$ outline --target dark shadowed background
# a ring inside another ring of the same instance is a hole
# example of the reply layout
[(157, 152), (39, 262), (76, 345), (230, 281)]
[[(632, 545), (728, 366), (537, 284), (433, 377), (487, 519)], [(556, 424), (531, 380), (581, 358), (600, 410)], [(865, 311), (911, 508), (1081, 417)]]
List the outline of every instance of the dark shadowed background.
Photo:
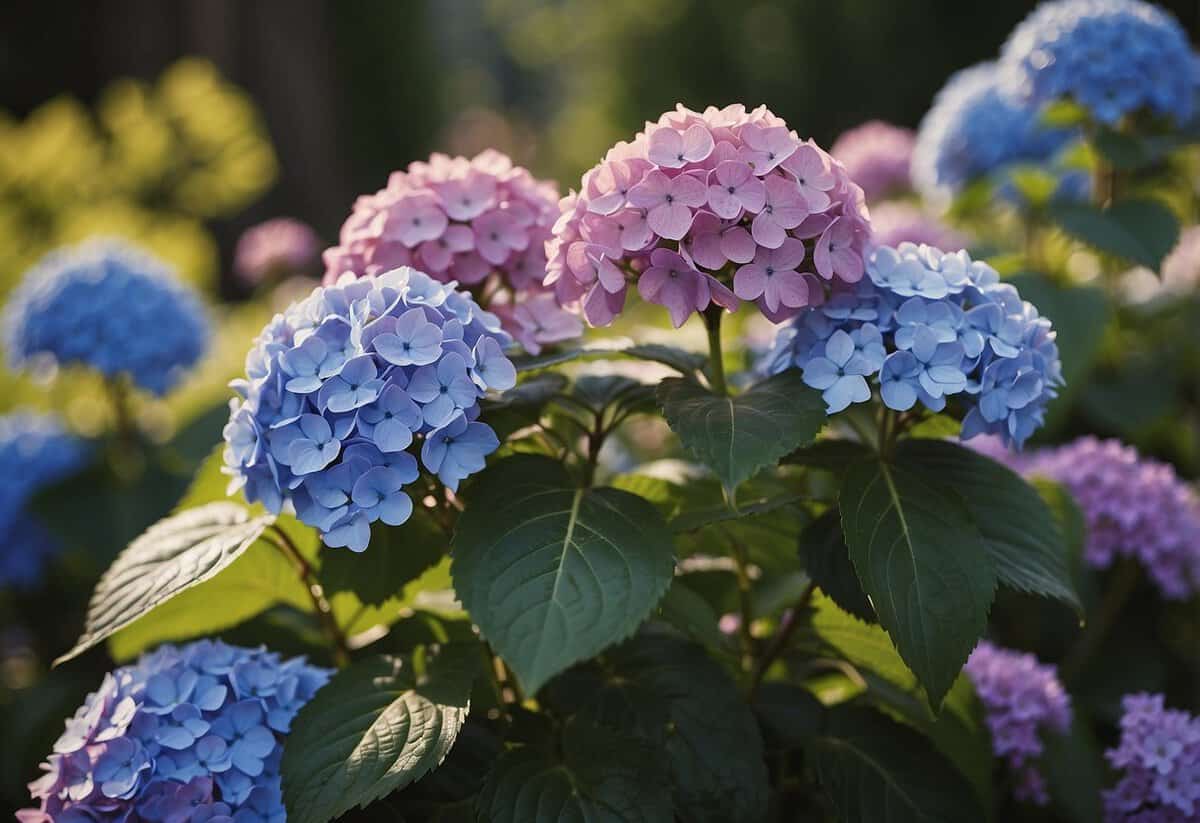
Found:
[[(17, 118), (64, 91), (90, 103), (109, 81), (124, 76), (152, 79), (181, 55), (203, 55), (258, 102), (279, 155), (281, 173), (272, 191), (249, 210), (215, 227), (226, 264), (233, 240), (243, 226), (283, 212), (307, 219), (330, 241), (357, 194), (382, 188), (389, 172), (435, 150), (469, 152), (495, 145), (566, 188), (611, 144), (680, 100), (693, 107), (731, 102), (766, 103), (801, 133), (827, 146), (841, 130), (875, 116), (915, 127), (933, 95), (952, 71), (994, 56), (1007, 33), (1035, 3), (946, 0), (840, 0), (836, 2), (731, 2), (724, 0), (368, 0), (341, 3), (316, 0), (41, 0), (0, 8), (0, 106)], [(1166, 4), (1193, 33), (1200, 21), (1200, 3), (1179, 0)]]

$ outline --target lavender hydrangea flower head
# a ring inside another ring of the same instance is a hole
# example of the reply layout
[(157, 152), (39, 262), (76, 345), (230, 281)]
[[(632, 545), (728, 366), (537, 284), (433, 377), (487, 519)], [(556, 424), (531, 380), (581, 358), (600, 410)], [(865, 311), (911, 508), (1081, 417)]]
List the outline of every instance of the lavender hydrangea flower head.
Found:
[(1013, 456), (990, 448), (990, 452), (1023, 474), (1043, 476), (1065, 485), (1079, 506), (1087, 523), (1086, 563), (1093, 568), (1106, 569), (1122, 556), (1136, 559), (1165, 597), (1178, 600), (1200, 592), (1200, 495), (1181, 480), (1170, 465), (1140, 456), (1134, 448), (1113, 440), (1100, 440), (1089, 435), (1062, 446)]
[(792, 317), (819, 298), (825, 281), (855, 282), (862, 278), (869, 227), (863, 192), (842, 166), (811, 141), (801, 141), (785, 122), (763, 107), (748, 111), (741, 104), (697, 113), (679, 105), (627, 142), (612, 147), (601, 163), (583, 176), (581, 190), (563, 199), (553, 238), (546, 246), (549, 259), (546, 281), (563, 307), (578, 307), (592, 326), (608, 326), (623, 308), (629, 284), (635, 282), (641, 298), (667, 308), (676, 328), (712, 304), (735, 310), (741, 300), (754, 300), (765, 315), (777, 322)]
[(293, 218), (281, 217), (265, 221), (246, 230), (239, 238), (235, 252), (234, 270), (244, 283), (255, 285), (268, 280), (303, 273), (315, 260), (320, 250), (320, 242), (314, 230), (308, 224)]
[(1106, 823), (1183, 823), (1196, 820), (1200, 813), (1200, 719), (1183, 711), (1166, 709), (1163, 695), (1142, 694), (1126, 695), (1122, 701), (1123, 713), (1119, 743), (1104, 754), (1121, 776), (1115, 787), (1104, 792), (1103, 798)]
[(5, 342), (14, 367), (84, 365), (108, 377), (127, 375), (136, 386), (163, 396), (206, 351), (209, 339), (209, 325), (200, 299), (179, 281), (167, 264), (118, 240), (95, 240), (52, 252), (31, 269), (10, 298), (3, 320)]
[(283, 742), (295, 714), (330, 679), (331, 671), (308, 665), (302, 657), (286, 660), (262, 648), (245, 649), (203, 639), (182, 647), (163, 646), (131, 665), (112, 671), (66, 724), (66, 729), (42, 768), (45, 774), (29, 786), (38, 808), (19, 811), (16, 818), (24, 823), (51, 823), (55, 821), (132, 820), (154, 822), (284, 820), (279, 771)]
[(504, 350), (512, 341), (496, 316), (482, 310), (470, 295), (405, 266), (361, 281), (350, 274), (294, 304), (265, 327), (246, 358), (246, 377), (232, 384), (240, 397), (231, 401), (231, 416), (225, 430), (225, 469), (232, 477), (230, 493), (242, 488), (249, 502), (259, 501), (276, 513), (289, 501), (302, 521), (319, 529), (327, 546), (365, 550), (374, 520), (397, 526), (409, 518), (413, 504), (403, 488), (419, 478), (419, 464), (450, 488), (483, 467), (485, 457), (500, 445), (492, 429), (479, 420), (479, 400), (489, 390), (503, 391), (515, 385), (516, 371)]
[(1022, 163), (1044, 164), (1052, 160), (1076, 135), (1068, 129), (1052, 129), (1042, 125), (1036, 108), (1021, 103), (1003, 93), (999, 85), (999, 71), (996, 63), (984, 63), (956, 72), (936, 95), (932, 106), (921, 121), (912, 157), (912, 177), (916, 189), (930, 202), (945, 203), (969, 184), (979, 179), (1000, 176), (1009, 168)]
[(1111, 126), (1126, 115), (1145, 110), (1183, 123), (1194, 110), (1194, 93), (1192, 52), (1186, 32), (1172, 16), (1155, 5), (1139, 0), (1053, 0), (1041, 4), (1014, 29), (1003, 49), (1001, 59), (1003, 87), (1035, 108), (1056, 100), (1069, 99), (1087, 108), (1094, 118)]
[(1014, 794), (1017, 800), (1042, 806), (1049, 802), (1045, 781), (1035, 764), (1044, 751), (1044, 734), (1049, 733), (1063, 735), (1069, 731), (1072, 715), (1070, 698), (1059, 681), (1055, 666), (1039, 663), (1032, 654), (1016, 652), (982, 641), (972, 653), (964, 669), (973, 684), (985, 711), (995, 756), (1004, 760), (1014, 779)]
[(792, 367), (803, 369), (805, 383), (822, 391), (831, 414), (872, 398), (870, 378), (874, 378), (885, 407), (905, 412), (920, 403), (930, 411), (941, 412), (951, 397), (960, 402), (965, 413), (962, 434), (964, 440), (988, 432), (1019, 446), (1042, 424), (1046, 406), (1062, 383), (1061, 366), (1051, 324), (1010, 285), (1000, 283), (998, 273), (982, 261), (973, 261), (965, 251), (946, 253), (934, 247), (903, 243), (896, 247), (880, 246), (872, 252), (867, 265), (867, 277), (856, 285), (834, 284), (823, 304), (804, 308), (791, 326), (781, 331), (761, 367), (772, 374)]
[(916, 134), (911, 130), (878, 120), (872, 120), (846, 131), (837, 138), (829, 153), (842, 163), (851, 179), (861, 186), (868, 201), (873, 202), (888, 195), (906, 191), (911, 188), (910, 166)]
[(889, 201), (871, 207), (872, 242), (876, 245), (895, 247), (905, 242), (942, 248), (960, 248), (966, 245), (966, 238), (939, 219), (930, 215), (914, 204), (902, 201)]
[(52, 537), (26, 509), (27, 502), (39, 489), (63, 479), (80, 468), (86, 459), (87, 449), (83, 441), (66, 431), (55, 416), (21, 413), (0, 416), (0, 464), (6, 467), (6, 480), (0, 487), (0, 587), (35, 585), (41, 578), (45, 562), (58, 548)]
[(535, 354), (545, 345), (572, 339), (583, 333), (578, 317), (560, 308), (542, 282), (546, 273), (545, 245), (558, 214), (556, 187), (551, 182), (539, 181), (500, 152), (488, 149), (472, 159), (433, 154), (428, 162), (415, 162), (405, 171), (393, 172), (385, 189), (359, 198), (341, 230), (339, 245), (324, 251), (325, 283), (332, 284), (347, 271), (363, 278), (409, 264), (440, 282), (454, 281), (489, 299), (482, 306), (498, 316), (504, 328), (528, 351)]

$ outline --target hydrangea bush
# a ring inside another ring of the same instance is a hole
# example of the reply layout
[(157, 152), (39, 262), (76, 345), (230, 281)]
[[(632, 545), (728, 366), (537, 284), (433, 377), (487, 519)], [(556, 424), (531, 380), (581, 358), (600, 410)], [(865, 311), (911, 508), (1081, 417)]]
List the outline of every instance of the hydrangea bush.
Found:
[(158, 396), (166, 393), (177, 384), (185, 371), (197, 363), (207, 350), (210, 332), (207, 317), (198, 297), (177, 280), (172, 269), (148, 254), (115, 240), (95, 240), (51, 253), (25, 275), (21, 285), (11, 295), (3, 317), (4, 342), (12, 365), (21, 370), (80, 365), (110, 378), (125, 376), (137, 387)]
[(562, 306), (578, 306), (590, 325), (607, 326), (621, 313), (631, 282), (644, 300), (666, 307), (674, 327), (712, 305), (735, 311), (741, 300), (755, 301), (765, 316), (778, 323), (816, 299), (825, 281), (857, 282), (863, 275), (862, 257), (870, 232), (862, 189), (850, 179), (843, 166), (811, 141), (803, 141), (763, 105), (750, 111), (738, 104), (697, 113), (680, 105), (634, 137), (611, 148), (602, 162), (584, 175), (579, 192), (565, 197), (548, 251), (547, 281)]
[(444, 283), (454, 282), (472, 291), (485, 308), (499, 316), (506, 330), (533, 354), (543, 346), (578, 337), (583, 329), (577, 317), (558, 308), (543, 283), (546, 268), (545, 245), (557, 216), (557, 190), (553, 184), (538, 180), (501, 153), (488, 149), (471, 159), (435, 154), (426, 162), (415, 162), (405, 171), (392, 173), (384, 190), (360, 197), (340, 233), (339, 245), (325, 251), (326, 283), (333, 284), (347, 271), (363, 278), (408, 265)]
[[(998, 65), (966, 70), (934, 101), (908, 163), (906, 135), (873, 125), (844, 138), (831, 157), (764, 107), (677, 108), (610, 150), (565, 199), (496, 152), (413, 164), (356, 204), (326, 262), (325, 283), (275, 316), (251, 341), (217, 449), (195, 468), (209, 414), (164, 434), (173, 403), (149, 404), (139, 449), (92, 414), (105, 493), (80, 499), (77, 487), (43, 491), (37, 507), (74, 495), (62, 523), (87, 529), (70, 558), (123, 548), (96, 582), (79, 637), (36, 695), (42, 653), (66, 646), (59, 626), (22, 650), (0, 641), (0, 711), (28, 730), (89, 666), (110, 672), (52, 749), (21, 820), (324, 823), (336, 819), (780, 823), (785, 821), (1190, 820), (1200, 814), (1194, 616), (1200, 524), (1194, 489), (1195, 305), (1177, 291), (1135, 306), (1114, 286), (1131, 266), (1162, 270), (1193, 192), (1179, 173), (1190, 161), (1178, 117), (1129, 91), (1127, 113), (1108, 125), (1078, 90), (1036, 100), (1002, 83), (1023, 24)], [(1063, 4), (1122, 33), (1131, 90), (1171, 68), (1177, 52), (1099, 2)], [(8, 325), (65, 328), (97, 297), (81, 276), (47, 313), (37, 301), (17, 301)], [(104, 323), (138, 333), (112, 352), (162, 347), (170, 320), (109, 296)], [(1034, 67), (1050, 76), (1061, 68), (1066, 40), (1095, 23), (1057, 18), (1041, 26)], [(102, 538), (103, 510), (170, 495), (121, 540)], [(39, 470), (16, 468), (0, 498), (23, 510)], [(24, 615), (26, 592), (1, 591), (0, 613)], [(708, 351), (676, 330), (701, 314)], [(10, 436), (8, 467), (36, 436)], [(87, 431), (90, 410), (70, 400), (69, 417)], [(631, 288), (655, 307), (624, 314)], [(37, 612), (76, 622), (57, 601)], [(1120, 434), (1134, 449), (1080, 434)], [(243, 648), (264, 642), (299, 659)], [(75, 599), (66, 573), (52, 593)]]
[(414, 504), (404, 488), (418, 480), (422, 468), (451, 489), (484, 466), (484, 458), (500, 445), (493, 430), (478, 419), (480, 399), (489, 390), (512, 389), (517, 375), (504, 350), (510, 341), (496, 316), (482, 310), (470, 295), (405, 266), (362, 281), (350, 275), (319, 289), (274, 318), (257, 339), (246, 360), (246, 377), (234, 383), (237, 393), (225, 431), (225, 466), (232, 479), (229, 493), (242, 489), (250, 502), (261, 501), (270, 511), (279, 512), (288, 501), (303, 521), (319, 530), (326, 545), (364, 551), (370, 538), (370, 524), (378, 520), (397, 527), (410, 517)]
[(21, 823), (106, 820), (173, 821), (267, 821), (284, 819), (279, 770), (283, 742), (298, 710), (328, 681), (331, 671), (308, 665), (302, 657), (285, 660), (263, 648), (249, 649), (203, 640), (181, 647), (165, 646), (108, 675), (70, 719), (42, 768), (45, 773), (29, 787), (39, 807), (16, 812)]

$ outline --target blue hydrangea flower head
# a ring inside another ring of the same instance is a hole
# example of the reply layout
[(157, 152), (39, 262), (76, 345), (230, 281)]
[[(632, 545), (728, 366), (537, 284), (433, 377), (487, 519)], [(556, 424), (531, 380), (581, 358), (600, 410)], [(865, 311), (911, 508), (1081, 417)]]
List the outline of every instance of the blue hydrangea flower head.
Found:
[(301, 658), (286, 660), (262, 648), (245, 649), (205, 639), (181, 647), (165, 646), (107, 675), (70, 720), (42, 768), (45, 774), (29, 786), (40, 807), (17, 812), (22, 823), (48, 823), (55, 821), (136, 820), (153, 822), (222, 820), (284, 820), (279, 771), (283, 743), (295, 715), (329, 679), (331, 671), (309, 665)]
[(372, 521), (401, 525), (412, 514), (413, 504), (404, 488), (418, 479), (421, 466), (450, 488), (483, 467), (485, 457), (500, 446), (495, 433), (479, 418), (479, 401), (489, 390), (503, 391), (516, 384), (516, 370), (504, 351), (512, 342), (495, 316), (481, 309), (470, 295), (405, 266), (368, 279), (346, 277), (313, 293), (274, 318), (256, 340), (246, 360), (246, 377), (232, 384), (239, 396), (231, 402), (231, 417), (224, 431), (226, 471), (233, 477), (230, 493), (242, 488), (247, 498), (277, 513), (289, 502), (304, 522), (320, 530), (326, 545), (361, 551), (368, 545)]
[(1105, 821), (1161, 821), (1165, 823), (1184, 823), (1200, 817), (1200, 718), (1181, 710), (1166, 708), (1163, 694), (1127, 694), (1122, 701), (1123, 716), (1120, 721), (1120, 738), (1117, 746), (1105, 751), (1106, 758), (1120, 777), (1116, 785), (1103, 793)]
[[(1047, 128), (1040, 123), (1037, 109), (1004, 93), (999, 85), (1000, 74), (996, 63), (984, 63), (956, 72), (938, 93), (919, 126), (912, 162), (912, 174), (915, 187), (929, 201), (943, 203), (975, 180), (991, 177), (1004, 184), (1004, 172), (1020, 164), (1053, 162), (1062, 149), (1077, 136), (1072, 130)], [(1063, 182), (1069, 193), (1078, 194), (1078, 181), (1067, 175)]]
[(990, 432), (1008, 443), (1022, 444), (1043, 422), (1046, 407), (1063, 382), (1055, 335), (1049, 323), (986, 263), (972, 260), (965, 251), (947, 253), (929, 246), (903, 243), (896, 247), (880, 246), (871, 253), (865, 278), (855, 285), (836, 285), (824, 303), (804, 308), (791, 325), (780, 331), (761, 368), (774, 374), (793, 367), (802, 369), (805, 383), (822, 391), (830, 414), (871, 399), (872, 376), (885, 407), (905, 412), (919, 403), (934, 412), (942, 411), (953, 398), (964, 412), (963, 439)]
[(0, 463), (6, 470), (6, 480), (0, 487), (0, 586), (29, 587), (39, 583), (46, 562), (58, 548), (50, 533), (26, 510), (26, 503), (37, 491), (70, 475), (84, 464), (88, 451), (84, 441), (69, 433), (54, 415), (12, 413), (0, 417)]
[(1182, 122), (1191, 117), (1195, 105), (1193, 55), (1186, 32), (1168, 12), (1141, 0), (1053, 0), (1041, 4), (1014, 29), (1002, 51), (1001, 63), (1004, 88), (1028, 104), (1038, 108), (1049, 102), (1067, 98), (1086, 107), (1095, 119), (1112, 126), (1128, 114), (1145, 111)]
[(108, 378), (126, 374), (136, 386), (160, 396), (168, 392), (207, 350), (210, 329), (203, 305), (195, 293), (178, 281), (172, 269), (157, 258), (117, 240), (100, 239), (51, 252), (29, 271), (10, 299), (3, 318), (5, 344), (15, 368), (80, 365), (96, 370)]

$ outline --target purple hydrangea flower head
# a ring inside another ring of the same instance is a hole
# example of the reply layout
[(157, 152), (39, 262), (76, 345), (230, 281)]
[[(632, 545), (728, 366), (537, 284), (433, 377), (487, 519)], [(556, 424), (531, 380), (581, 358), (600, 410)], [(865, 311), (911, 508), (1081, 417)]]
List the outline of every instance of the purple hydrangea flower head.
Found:
[(27, 502), (39, 489), (63, 479), (82, 467), (89, 453), (83, 441), (68, 432), (55, 416), (26, 413), (11, 413), (0, 417), (0, 463), (7, 468), (6, 480), (0, 487), (0, 587), (29, 587), (39, 583), (46, 562), (59, 547), (51, 535), (26, 509)]
[(239, 237), (235, 252), (234, 270), (243, 282), (252, 285), (273, 279), (304, 273), (315, 260), (320, 250), (320, 241), (315, 232), (308, 224), (293, 218), (281, 217), (265, 221), (248, 229)]
[(834, 283), (828, 293), (818, 293), (819, 304), (806, 307), (778, 336), (761, 369), (772, 374), (794, 367), (803, 369), (806, 384), (823, 391), (830, 414), (871, 398), (870, 378), (875, 377), (884, 405), (905, 412), (919, 402), (931, 411), (941, 411), (953, 397), (964, 410), (963, 438), (989, 433), (1020, 446), (1042, 423), (1046, 406), (1062, 383), (1061, 367), (1051, 325), (986, 263), (972, 260), (965, 251), (946, 253), (934, 247), (907, 243), (874, 248), (868, 260), (866, 278), (854, 285)]
[(871, 207), (872, 243), (882, 246), (897, 246), (905, 242), (942, 248), (963, 248), (967, 243), (967, 238), (939, 219), (928, 214), (916, 205), (902, 201), (888, 201)]
[(855, 282), (862, 278), (869, 227), (864, 194), (842, 165), (811, 141), (803, 141), (765, 106), (749, 111), (741, 104), (697, 113), (679, 105), (637, 134), (631, 143), (621, 142), (609, 150), (602, 162), (584, 175), (580, 191), (563, 198), (553, 236), (546, 247), (549, 260), (546, 280), (560, 305), (580, 311), (592, 326), (608, 326), (623, 309), (629, 285), (635, 282), (642, 299), (666, 307), (676, 328), (712, 304), (733, 311), (742, 299), (753, 301), (775, 323), (790, 318), (820, 298), (824, 281)]
[(983, 640), (972, 653), (964, 669), (973, 684), (985, 711), (995, 756), (1003, 760), (1013, 777), (1014, 793), (1018, 800), (1046, 806), (1048, 799), (1045, 782), (1036, 765), (1044, 749), (1044, 737), (1047, 733), (1062, 735), (1069, 731), (1072, 715), (1070, 697), (1060, 683), (1055, 666), (1039, 663), (1033, 655), (1005, 649)]
[(1033, 107), (1067, 98), (1087, 108), (1094, 118), (1111, 126), (1127, 114), (1146, 111), (1182, 122), (1190, 117), (1194, 108), (1193, 58), (1188, 36), (1176, 19), (1159, 7), (1141, 0), (1053, 0), (1041, 4), (1015, 28), (1002, 50), (1001, 73), (1004, 88)]
[(499, 152), (488, 149), (472, 159), (435, 154), (426, 162), (413, 162), (406, 171), (393, 172), (385, 189), (359, 198), (341, 230), (339, 244), (324, 253), (326, 284), (333, 284), (347, 271), (364, 278), (402, 266), (412, 266), (440, 282), (454, 281), (488, 299), (481, 305), (498, 316), (503, 326), (528, 352), (537, 353), (542, 346), (579, 337), (583, 327), (577, 316), (559, 307), (543, 284), (546, 273), (545, 243), (558, 216), (556, 187), (548, 181), (540, 181)]
[(1123, 714), (1120, 724), (1121, 733), (1118, 745), (1106, 751), (1107, 759), (1120, 776), (1118, 783), (1103, 795), (1106, 823), (1139, 823), (1144, 820), (1159, 823), (1182, 823), (1195, 820), (1200, 816), (1200, 719), (1184, 711), (1167, 709), (1162, 695), (1142, 694), (1126, 695), (1122, 701)]
[(1178, 477), (1172, 466), (1140, 456), (1136, 450), (1115, 440), (1100, 440), (1089, 435), (1062, 446), (1015, 455), (985, 438), (981, 449), (1024, 474), (1043, 476), (1065, 485), (1079, 506), (1087, 523), (1086, 563), (1093, 568), (1106, 569), (1121, 557), (1135, 558), (1165, 597), (1178, 600), (1200, 592), (1200, 495)]
[(516, 383), (516, 370), (504, 351), (512, 341), (495, 315), (482, 310), (471, 296), (405, 266), (361, 280), (350, 274), (331, 285), (320, 287), (273, 319), (256, 340), (246, 360), (246, 377), (233, 383), (237, 393), (225, 431), (225, 469), (232, 477), (230, 494), (241, 488), (250, 502), (259, 501), (276, 513), (289, 501), (304, 522), (320, 530), (327, 545), (365, 550), (374, 520), (396, 526), (408, 520), (413, 504), (403, 488), (419, 478), (418, 454), (425, 469), (451, 488), (483, 466), (485, 457), (500, 446), (495, 435), (479, 418), (479, 401), (489, 390), (504, 391)]
[[(846, 131), (837, 138), (829, 153), (842, 163), (850, 176), (863, 190), (868, 201), (873, 202), (888, 195), (911, 189), (910, 167), (916, 134), (911, 130), (878, 120), (872, 120)], [(872, 224), (876, 218), (872, 208)]]
[(157, 259), (118, 240), (91, 240), (80, 245), (51, 252), (28, 272), (12, 295), (3, 315), (4, 336), (12, 363), (17, 368), (82, 365), (109, 377), (127, 375), (136, 386), (160, 396), (168, 392), (207, 350), (210, 330), (203, 306), (196, 295), (176, 279), (173, 270)]
[(29, 786), (38, 808), (19, 811), (16, 817), (24, 823), (59, 821), (134, 820), (156, 823), (256, 819), (283, 821), (285, 816), (280, 788), (279, 761), (291, 718), (330, 679), (331, 671), (309, 665), (301, 658), (286, 660), (266, 650), (235, 647), (204, 639), (181, 647), (163, 646), (132, 664), (113, 671), (73, 715), (42, 768), (44, 775)]
[[(1053, 165), (1057, 154), (1077, 136), (1072, 130), (1048, 128), (1041, 123), (1036, 109), (1004, 94), (999, 86), (999, 72), (996, 63), (984, 63), (960, 71), (951, 77), (937, 95), (919, 127), (912, 159), (912, 177), (916, 188), (928, 202), (944, 203), (972, 182), (986, 177), (1006, 182), (1004, 172), (1021, 164)], [(1078, 187), (1073, 179), (1064, 194), (1076, 194)]]

